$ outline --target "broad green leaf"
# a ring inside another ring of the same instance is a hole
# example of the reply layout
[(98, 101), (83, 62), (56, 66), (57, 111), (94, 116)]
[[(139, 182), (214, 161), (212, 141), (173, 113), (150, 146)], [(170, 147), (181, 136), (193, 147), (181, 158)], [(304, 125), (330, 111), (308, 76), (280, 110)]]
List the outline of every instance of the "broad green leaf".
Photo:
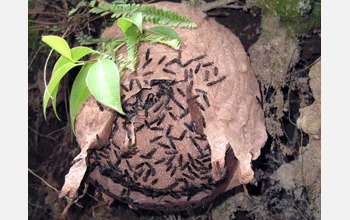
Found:
[[(44, 107), (45, 105), (46, 107), (49, 100), (51, 96), (52, 98), (52, 103), (54, 111), (57, 117), (59, 118), (57, 114), (56, 105), (56, 98), (58, 90), (59, 80), (58, 82), (52, 81), (50, 79), (50, 83), (56, 84), (57, 86), (53, 88), (51, 92), (46, 91), (44, 95)], [(94, 52), (99, 53), (99, 52), (93, 50), (87, 47), (83, 47), (79, 46), (72, 49), (71, 50), (71, 54), (73, 59), (78, 61), (79, 60), (86, 55)], [(61, 56), (57, 61), (54, 67), (53, 72), (51, 79), (57, 73), (62, 74), (62, 72), (58, 70), (62, 67), (67, 64), (73, 64), (71, 60), (70, 60), (64, 56)], [(82, 63), (76, 63), (74, 64), (80, 65), (84, 64)], [(71, 65), (69, 65), (62, 69), (65, 70), (65, 68), (69, 67)], [(44, 113), (46, 113), (46, 109), (44, 109)], [(70, 70), (69, 68), (66, 73)], [(65, 74), (64, 72), (63, 75)]]
[[(79, 61), (77, 60), (79, 60), (86, 55), (90, 54), (91, 53), (96, 53), (100, 54), (99, 52), (91, 49), (91, 48), (80, 46), (76, 47), (71, 49), (71, 53), (73, 60)], [(71, 62), (69, 59), (63, 56), (61, 56), (57, 61), (55, 64), (53, 71), (53, 73), (59, 68), (63, 65), (67, 63)]]
[(59, 53), (64, 56), (73, 61), (70, 48), (67, 42), (62, 38), (57, 36), (50, 35), (48, 36), (42, 36), (42, 41), (43, 41)]
[(97, 62), (91, 66), (88, 72), (86, 79), (87, 86), (92, 95), (100, 102), (105, 105), (113, 109), (122, 114), (124, 114), (121, 104), (120, 93), (120, 81), (119, 72), (117, 67), (113, 61), (107, 59), (97, 60)]
[(183, 44), (184, 44), (181, 39), (174, 30), (168, 27), (162, 26), (155, 26), (148, 29), (146, 29), (144, 30), (150, 31), (157, 34), (177, 40)]
[(46, 120), (46, 109), (49, 99), (52, 98), (52, 104), (57, 118), (59, 119), (56, 109), (56, 99), (59, 83), (63, 76), (70, 70), (74, 67), (77, 66), (82, 65), (82, 62), (81, 64), (71, 63), (67, 63), (58, 68), (56, 72), (54, 72), (47, 87), (45, 91), (43, 101), (44, 99), (44, 116)]
[(117, 21), (118, 25), (122, 30), (124, 33), (126, 32), (128, 28), (132, 25), (132, 21), (131, 23), (128, 19), (124, 18), (119, 18)]
[(140, 12), (135, 13), (131, 18), (131, 21), (137, 26), (141, 33), (142, 33), (142, 21), (143, 23), (142, 13)]
[(83, 57), (91, 53), (95, 53), (100, 54), (100, 52), (94, 50), (88, 47), (80, 46), (76, 47), (75, 47), (71, 49), (72, 58), (77, 61), (81, 59)]
[(64, 56), (61, 56), (56, 62), (53, 69), (51, 77), (53, 76), (55, 72), (57, 72), (58, 69), (64, 65), (68, 63), (72, 63), (73, 62)]
[(91, 62), (82, 67), (82, 68), (79, 72), (73, 84), (70, 97), (70, 114), (73, 132), (75, 133), (75, 119), (76, 115), (88, 97), (90, 93), (86, 85), (86, 80), (87, 74), (89, 69), (93, 63)]
[(123, 30), (124, 34), (133, 23), (140, 31), (142, 34), (142, 14), (141, 12), (137, 12), (130, 18), (120, 18), (118, 19), (118, 23), (119, 27)]

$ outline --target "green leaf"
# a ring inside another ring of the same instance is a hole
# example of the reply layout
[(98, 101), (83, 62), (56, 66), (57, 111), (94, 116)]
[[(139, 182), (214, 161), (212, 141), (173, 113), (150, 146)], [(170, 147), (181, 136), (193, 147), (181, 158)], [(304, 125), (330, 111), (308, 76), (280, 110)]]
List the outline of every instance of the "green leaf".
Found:
[(122, 114), (124, 114), (121, 104), (120, 93), (120, 81), (119, 72), (117, 67), (113, 61), (107, 59), (97, 60), (97, 62), (91, 66), (88, 72), (86, 79), (87, 86), (92, 95), (100, 102), (105, 105), (113, 109)]
[(142, 14), (141, 12), (137, 12), (130, 18), (119, 18), (118, 21), (117, 20), (119, 27), (123, 30), (124, 34), (133, 23), (140, 31), (142, 34)]
[[(79, 60), (86, 55), (90, 54), (91, 53), (96, 53), (100, 54), (99, 52), (95, 51), (90, 48), (81, 46), (79, 46), (71, 49), (71, 53), (73, 60), (74, 60), (78, 61)], [(53, 73), (57, 71), (57, 69), (61, 67), (63, 65), (72, 61), (70, 60), (64, 56), (61, 56), (57, 61), (55, 64), (53, 71)]]
[(148, 29), (146, 29), (144, 30), (150, 31), (157, 34), (177, 40), (183, 44), (184, 44), (181, 39), (174, 30), (168, 27), (162, 26), (155, 26)]
[(62, 78), (68, 71), (74, 67), (83, 64), (77, 63), (79, 64), (73, 63), (67, 63), (58, 68), (56, 72), (54, 72), (47, 87), (45, 91), (43, 101), (44, 99), (44, 106), (43, 111), (44, 109), (44, 116), (46, 120), (46, 109), (49, 99), (52, 98), (52, 104), (57, 118), (59, 119), (56, 109), (56, 99), (59, 83)]
[(86, 83), (86, 79), (88, 72), (90, 68), (93, 63), (91, 62), (82, 67), (82, 68), (79, 72), (73, 84), (70, 97), (70, 114), (73, 133), (75, 130), (75, 118), (79, 110), (82, 106), (88, 97), (90, 93), (90, 92), (87, 87)]
[(52, 72), (52, 75), (51, 78), (59, 68), (68, 63), (72, 63), (73, 62), (64, 56), (61, 56), (56, 62), (55, 64)]
[(57, 36), (50, 35), (48, 36), (42, 36), (42, 41), (43, 41), (59, 53), (63, 56), (64, 56), (73, 61), (70, 48), (67, 42), (62, 38)]
[(100, 54), (100, 52), (94, 50), (88, 47), (80, 46), (78, 46), (71, 49), (72, 58), (77, 61), (81, 59), (83, 57), (91, 53), (95, 53)]
[(131, 21), (137, 26), (141, 33), (142, 33), (142, 21), (143, 23), (142, 13), (140, 12), (135, 13), (131, 18)]
[(119, 18), (117, 21), (118, 25), (122, 30), (124, 33), (125, 33), (132, 24), (132, 22), (131, 22), (125, 18)]
[[(83, 63), (75, 63), (75, 64), (70, 60), (64, 56), (61, 56), (57, 61), (55, 64), (49, 85), (52, 84), (53, 86), (51, 91), (46, 90), (44, 96), (44, 104), (45, 110), (44, 108), (45, 119), (46, 117), (46, 107), (51, 96), (52, 100), (52, 104), (54, 109), (54, 111), (57, 117), (58, 118), (56, 107), (56, 98), (60, 79), (72, 68), (75, 66), (79, 65), (83, 65)], [(79, 60), (86, 55), (92, 53), (100, 53), (87, 47), (76, 47), (72, 49), (71, 50), (71, 54), (73, 59), (78, 61)], [(61, 78), (57, 81), (58, 80), (52, 80), (55, 74), (59, 73), (57, 74), (63, 74)], [(65, 65), (67, 65), (63, 69), (59, 69)], [(67, 67), (68, 69), (65, 73), (61, 72), (66, 70)], [(69, 69), (70, 66), (74, 66), (70, 68)], [(70, 65), (73, 64), (75, 65)]]

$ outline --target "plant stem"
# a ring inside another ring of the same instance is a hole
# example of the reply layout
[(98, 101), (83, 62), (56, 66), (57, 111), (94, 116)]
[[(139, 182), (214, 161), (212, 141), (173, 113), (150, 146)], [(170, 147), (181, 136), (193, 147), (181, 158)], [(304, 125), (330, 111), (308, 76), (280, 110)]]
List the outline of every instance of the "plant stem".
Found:
[(113, 52), (117, 52), (122, 46), (126, 44), (124, 41), (123, 43), (119, 44), (113, 51)]

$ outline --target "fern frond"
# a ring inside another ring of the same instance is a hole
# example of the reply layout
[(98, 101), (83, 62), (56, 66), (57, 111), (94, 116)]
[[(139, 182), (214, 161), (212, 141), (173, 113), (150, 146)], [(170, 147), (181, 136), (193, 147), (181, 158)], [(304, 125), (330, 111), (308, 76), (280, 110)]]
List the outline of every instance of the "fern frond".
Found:
[(171, 11), (172, 10), (166, 9), (161, 9), (161, 7), (157, 8), (153, 5), (149, 6), (150, 5), (142, 5), (140, 9), (140, 10), (143, 14), (143, 20), (146, 21), (152, 22), (155, 24), (162, 24), (174, 27), (179, 26), (180, 28), (183, 27), (193, 28), (198, 26), (196, 24), (186, 17), (188, 16), (179, 15), (179, 13)]
[(121, 78), (124, 73), (124, 68), (128, 65), (128, 61), (126, 60), (122, 54), (118, 54), (120, 55), (115, 59), (117, 60), (115, 60), (119, 69), (119, 74)]
[(81, 46), (96, 44), (104, 42), (109, 42), (115, 40), (114, 38), (100, 38), (96, 39), (91, 36), (83, 34), (83, 32), (79, 32), (81, 33), (75, 35), (76, 39)]
[[(75, 35), (76, 39), (79, 43), (82, 46), (96, 44), (98, 44), (98, 48), (97, 50), (102, 53), (115, 54), (114, 50), (116, 48), (124, 43), (125, 43), (125, 39), (119, 38), (98, 38), (96, 39), (91, 36), (83, 34), (81, 31), (79, 34)], [(113, 60), (115, 60), (115, 58), (110, 58)]]
[(171, 40), (164, 37), (165, 36), (161, 36), (150, 34), (145, 34), (140, 37), (140, 41), (148, 42), (153, 43), (160, 43), (165, 44), (171, 47), (176, 50), (178, 50), (180, 47), (180, 43), (179, 41), (175, 39), (171, 39)]
[(89, 45), (96, 44), (95, 39), (92, 38), (94, 37), (86, 35), (81, 32), (80, 33), (75, 35), (76, 39), (80, 45), (85, 46), (85, 45)]
[(127, 68), (134, 72), (136, 64), (138, 51), (137, 49), (138, 41), (139, 43), (140, 34), (138, 34), (137, 30), (138, 30), (136, 26), (131, 26), (124, 34), (125, 38), (127, 53), (128, 53), (128, 57), (127, 59), (128, 63)]
[(155, 24), (165, 24), (169, 26), (176, 27), (176, 26), (183, 27), (187, 27), (192, 28), (197, 27), (196, 24), (188, 19), (187, 16), (179, 15), (179, 13), (171, 11), (172, 10), (166, 9), (161, 9), (161, 7), (160, 6), (157, 10), (153, 4), (152, 6), (144, 7), (144, 12), (145, 18), (144, 20), (152, 22)]
[(198, 26), (195, 23), (189, 20), (188, 16), (179, 15), (179, 13), (172, 11), (168, 9), (161, 9), (161, 7), (157, 8), (153, 5), (128, 4), (109, 4), (102, 1), (98, 5), (98, 6), (91, 9), (90, 12), (92, 13), (104, 15), (108, 14), (113, 13), (111, 17), (114, 18), (124, 17), (128, 17), (132, 16), (135, 12), (141, 12), (143, 16), (143, 21), (147, 21), (152, 22), (155, 24), (160, 24), (167, 25), (173, 27), (184, 27), (193, 28)]

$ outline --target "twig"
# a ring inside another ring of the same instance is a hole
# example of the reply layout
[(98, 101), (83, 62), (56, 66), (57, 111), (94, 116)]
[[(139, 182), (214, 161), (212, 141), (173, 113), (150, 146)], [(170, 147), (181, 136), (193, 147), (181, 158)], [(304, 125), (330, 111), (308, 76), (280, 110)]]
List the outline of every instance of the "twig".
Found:
[(300, 129), (301, 135), (300, 141), (300, 145), (301, 147), (299, 149), (300, 152), (299, 152), (301, 159), (301, 175), (303, 184), (306, 185), (306, 183), (304, 177), (304, 168), (303, 157), (303, 153), (306, 151), (302, 152), (303, 133), (302, 129)]
[(196, 7), (198, 9), (202, 11), (206, 11), (216, 8), (221, 7), (230, 3), (236, 2), (238, 0), (219, 0), (212, 2), (203, 4)]
[(48, 212), (48, 209), (56, 202), (58, 198), (56, 197), (54, 200), (50, 201), (50, 202), (38, 216), (36, 216), (35, 220), (42, 219), (42, 217), (41, 216)]
[(38, 12), (32, 11), (34, 12), (28, 12), (28, 14), (39, 14), (48, 15), (52, 15), (62, 17), (67, 17), (67, 15), (53, 12)]
[(30, 62), (28, 66), (28, 68), (29, 70), (31, 66), (38, 53), (44, 45), (41, 45), (37, 50)]
[(145, 4), (149, 4), (157, 0), (151, 0), (147, 2), (145, 2)]
[(291, 89), (289, 87), (288, 92), (287, 98), (288, 100), (288, 109), (289, 107), (288, 111), (289, 109), (288, 114), (288, 118), (290, 122), (291, 123), (296, 127), (297, 127), (296, 123), (293, 122), (290, 117), (291, 109), (290, 111), (291, 102), (290, 97), (290, 93)]
[(231, 5), (226, 5), (218, 7), (221, 8), (227, 8), (238, 9), (242, 9), (246, 6)]
[(87, 212), (86, 210), (85, 215), (83, 215), (81, 219), (83, 219), (81, 220), (88, 218), (86, 217), (96, 209), (94, 208), (97, 208), (101, 206), (106, 205), (106, 202), (102, 202), (94, 206), (92, 206)]
[[(56, 192), (59, 192), (57, 189), (48, 183), (43, 179), (32, 171), (32, 170), (28, 168), (28, 171), (38, 178), (48, 186)], [(81, 205), (75, 202), (74, 202), (78, 207), (83, 208)], [(70, 197), (69, 199), (66, 195), (65, 198), (69, 201), (70, 199)]]
[[(50, 58), (52, 53), (54, 49), (51, 49), (47, 58), (45, 62), (44, 69), (44, 74), (43, 72), (44, 76), (43, 75), (44, 79), (45, 92), (47, 91), (48, 93), (47, 89), (47, 87), (46, 74), (47, 66), (49, 59)], [(52, 97), (50, 93), (47, 94), (49, 94), (52, 99)]]
[(283, 121), (281, 121), (282, 126), (281, 127), (283, 131), (284, 134), (288, 140), (288, 142), (292, 144), (292, 142), (289, 136), (286, 132), (285, 128), (283, 127), (285, 127)]
[(213, 204), (213, 202), (211, 202), (211, 203), (207, 210), (205, 214), (207, 215), (211, 208)]
[(46, 135), (49, 136), (50, 136), (57, 132), (58, 132), (65, 129), (68, 125), (68, 122), (67, 125), (52, 132)]
[(41, 3), (46, 6), (49, 6), (55, 8), (62, 13), (65, 12), (61, 9), (63, 8), (58, 7), (58, 6), (53, 4), (47, 3), (47, 1), (36, 0), (36, 1)]
[(279, 217), (274, 214), (267, 208), (267, 210), (270, 214), (271, 216), (272, 214), (272, 217), (278, 220), (283, 220), (283, 219)]
[(47, 135), (44, 135), (35, 130), (29, 126), (28, 127), (29, 129), (36, 134), (42, 137), (44, 137), (52, 140), (56, 142), (56, 139), (52, 137), (49, 136), (53, 133), (53, 132)]
[(40, 209), (44, 210), (45, 214), (47, 214), (57, 219), (60, 217), (56, 215), (55, 215), (50, 212), (46, 211), (48, 209), (46, 208), (45, 208), (39, 205), (34, 204), (29, 201), (28, 200), (28, 204), (31, 206), (35, 207), (36, 209)]
[(74, 200), (68, 200), (68, 203), (61, 214), (60, 219), (61, 220), (65, 219), (67, 217), (68, 218), (67, 214), (70, 207), (74, 202), (72, 201)]
[(62, 0), (64, 6), (64, 10), (67, 14), (68, 10), (68, 4), (66, 0)]
[(250, 200), (252, 199), (250, 196), (248, 191), (246, 187), (246, 184), (244, 184), (243, 187), (245, 193)]
[(301, 70), (297, 71), (293, 73), (290, 74), (293, 75), (294, 75), (306, 70), (310, 68), (320, 60), (321, 60), (321, 55), (320, 57), (316, 59), (313, 63)]
[[(268, 102), (275, 94), (278, 88), (280, 88), (280, 86), (277, 88), (276, 88), (269, 98), (269, 99), (266, 100), (266, 103), (268, 103)], [(268, 94), (268, 89), (269, 89), (268, 87), (267, 92)], [(267, 94), (266, 95), (267, 98)]]
[(54, 190), (54, 191), (59, 192), (56, 188), (52, 186), (39, 176), (32, 171), (32, 170), (28, 168), (28, 171), (38, 178), (48, 186)]
[(65, 23), (64, 21), (56, 22), (45, 22), (41, 21), (29, 20), (29, 22), (41, 24), (46, 25), (55, 25)]
[(295, 209), (299, 212), (304, 219), (307, 220), (307, 219), (298, 208), (296, 205), (294, 205)]

